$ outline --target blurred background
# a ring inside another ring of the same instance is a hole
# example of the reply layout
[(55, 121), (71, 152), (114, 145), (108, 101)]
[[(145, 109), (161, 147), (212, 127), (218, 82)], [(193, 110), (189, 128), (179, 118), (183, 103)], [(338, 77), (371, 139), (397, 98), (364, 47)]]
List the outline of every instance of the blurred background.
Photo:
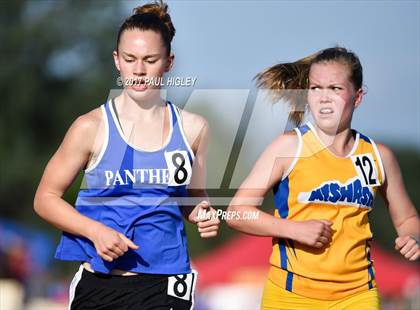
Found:
[[(209, 120), (211, 132), (208, 184), (210, 196), (224, 199), (214, 199), (214, 206), (222, 209), (267, 144), (286, 127), (287, 111), (284, 106), (270, 106), (256, 90), (252, 78), (261, 70), (276, 63), (298, 59), (330, 46), (341, 45), (355, 51), (359, 56), (364, 68), (366, 95), (362, 105), (354, 115), (353, 127), (376, 140), (388, 144), (397, 154), (409, 195), (418, 209), (420, 205), (420, 120), (420, 37), (420, 3), (415, 1), (168, 1), (171, 15), (177, 32), (173, 44), (176, 61), (171, 76), (197, 77), (194, 87), (175, 87), (164, 90), (163, 95), (181, 107), (205, 116)], [(119, 27), (134, 7), (146, 3), (142, 1), (18, 1), (4, 1), (0, 2), (0, 92), (2, 97), (0, 120), (0, 309), (64, 309), (68, 300), (68, 287), (79, 263), (55, 261), (53, 257), (60, 233), (35, 215), (31, 204), (44, 167), (59, 145), (67, 129), (76, 117), (98, 106), (118, 90), (116, 84), (117, 74), (111, 57)], [(217, 239), (201, 240), (194, 226), (187, 224), (190, 252), (195, 267), (200, 274), (197, 290), (196, 309), (258, 309), (262, 288), (267, 272), (272, 240), (268, 238), (255, 238), (234, 233), (223, 223)], [(404, 261), (393, 248), (396, 234), (384, 203), (378, 197), (370, 218), (374, 233), (373, 258), (384, 309), (420, 309), (418, 264)], [(64, 196), (67, 201), (74, 203), (82, 178), (82, 174)], [(273, 200), (270, 194), (264, 201), (263, 209), (273, 212)]]

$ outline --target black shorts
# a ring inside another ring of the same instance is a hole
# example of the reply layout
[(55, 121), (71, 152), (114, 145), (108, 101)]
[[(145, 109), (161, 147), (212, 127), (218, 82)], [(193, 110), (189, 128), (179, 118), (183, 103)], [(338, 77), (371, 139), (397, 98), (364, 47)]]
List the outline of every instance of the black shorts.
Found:
[(147, 310), (151, 309), (162, 310), (188, 310), (193, 309), (193, 298), (196, 279), (196, 273), (177, 275), (165, 275), (143, 274), (128, 276), (121, 276), (98, 273), (92, 273), (81, 267), (71, 283), (70, 290), (70, 294), (69, 309), (74, 310), (102, 309), (117, 310)]

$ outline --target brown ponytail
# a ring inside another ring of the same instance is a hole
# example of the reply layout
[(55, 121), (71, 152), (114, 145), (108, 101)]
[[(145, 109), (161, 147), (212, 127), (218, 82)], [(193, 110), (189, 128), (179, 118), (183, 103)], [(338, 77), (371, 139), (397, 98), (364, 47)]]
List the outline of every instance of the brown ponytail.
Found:
[(292, 109), (290, 116), (293, 121), (298, 125), (303, 121), (306, 103), (306, 96), (304, 93), (296, 91), (297, 90), (308, 89), (308, 78), (310, 67), (317, 54), (314, 54), (291, 63), (283, 63), (275, 65), (257, 74), (255, 78), (256, 82), (258, 88), (267, 89), (271, 90), (270, 94), (274, 103), (280, 100), (284, 100), (289, 103)]
[(137, 29), (142, 30), (151, 30), (160, 34), (167, 50), (167, 54), (170, 55), (171, 51), (171, 43), (176, 31), (172, 23), (171, 17), (168, 12), (168, 5), (161, 0), (158, 2), (150, 3), (137, 7), (133, 9), (133, 15), (126, 19), (119, 29), (117, 40), (117, 51), (119, 45), (120, 37), (125, 30)]

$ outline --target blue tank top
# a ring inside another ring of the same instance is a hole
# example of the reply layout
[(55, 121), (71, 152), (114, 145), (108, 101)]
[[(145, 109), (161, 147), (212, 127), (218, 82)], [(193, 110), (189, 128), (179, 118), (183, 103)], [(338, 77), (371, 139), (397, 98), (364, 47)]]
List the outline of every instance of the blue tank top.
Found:
[(122, 233), (139, 246), (138, 250), (129, 249), (125, 254), (112, 262), (105, 261), (98, 255), (92, 242), (86, 238), (63, 232), (54, 258), (64, 260), (73, 260), (89, 262), (93, 270), (108, 274), (113, 268), (139, 273), (162, 274), (181, 274), (191, 272), (185, 229), (179, 199), (187, 196), (187, 186), (190, 180), (194, 155), (185, 137), (177, 108), (172, 103), (166, 102), (170, 117), (170, 130), (166, 144), (162, 149), (155, 151), (142, 151), (130, 145), (122, 131), (110, 100), (109, 101), (101, 106), (106, 125), (105, 140), (98, 158), (92, 166), (85, 170), (84, 179), (75, 204), (77, 211)]

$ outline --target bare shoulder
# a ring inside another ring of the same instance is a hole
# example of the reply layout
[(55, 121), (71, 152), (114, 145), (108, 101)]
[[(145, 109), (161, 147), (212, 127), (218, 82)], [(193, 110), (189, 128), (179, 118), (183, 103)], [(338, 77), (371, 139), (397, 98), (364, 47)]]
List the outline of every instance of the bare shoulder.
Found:
[(299, 143), (299, 138), (295, 132), (290, 131), (280, 135), (274, 139), (270, 145), (265, 148), (258, 161), (257, 166), (263, 166), (268, 165), (274, 168), (278, 175), (278, 177), (282, 176), (284, 171), (285, 171), (289, 168), (296, 157)]
[(291, 131), (280, 135), (273, 140), (264, 150), (255, 164), (250, 174), (241, 186), (243, 188), (259, 188), (267, 190), (275, 185), (278, 181), (282, 179), (285, 174), (290, 168), (298, 150), (299, 139), (295, 131)]
[(390, 147), (384, 144), (380, 143), (376, 143), (377, 147), (383, 163), (385, 167), (389, 166), (391, 164), (396, 163), (396, 158), (394, 153)]
[(379, 151), (381, 156), (394, 156), (394, 154), (392, 150), (389, 146), (385, 145), (386, 144), (376, 142), (376, 143), (378, 150)]
[(206, 119), (202, 116), (198, 114), (187, 111), (183, 109), (179, 112), (181, 112), (181, 116), (184, 128), (184, 130), (189, 132), (192, 133), (196, 133), (198, 134), (203, 128), (208, 127), (208, 123)]
[(273, 155), (287, 158), (291, 158), (295, 157), (299, 146), (299, 140), (298, 136), (294, 130), (288, 131), (276, 137), (267, 149), (267, 151)]
[(92, 130), (96, 130), (100, 125), (103, 120), (102, 112), (100, 107), (97, 108), (77, 117), (75, 121), (73, 122), (72, 126), (75, 130), (88, 132)]
[(194, 153), (198, 150), (198, 148), (202, 141), (207, 141), (209, 128), (208, 121), (202, 116), (198, 114), (186, 111), (182, 109), (180, 110), (180, 114), (182, 122), (183, 129), (185, 133), (186, 138)]
[(102, 113), (99, 107), (91, 111), (76, 118), (72, 124), (67, 132), (63, 142), (64, 146), (68, 145), (72, 145), (77, 146), (85, 150), (91, 151), (96, 138), (98, 137), (98, 133), (102, 132), (101, 128), (103, 127), (103, 118)]

